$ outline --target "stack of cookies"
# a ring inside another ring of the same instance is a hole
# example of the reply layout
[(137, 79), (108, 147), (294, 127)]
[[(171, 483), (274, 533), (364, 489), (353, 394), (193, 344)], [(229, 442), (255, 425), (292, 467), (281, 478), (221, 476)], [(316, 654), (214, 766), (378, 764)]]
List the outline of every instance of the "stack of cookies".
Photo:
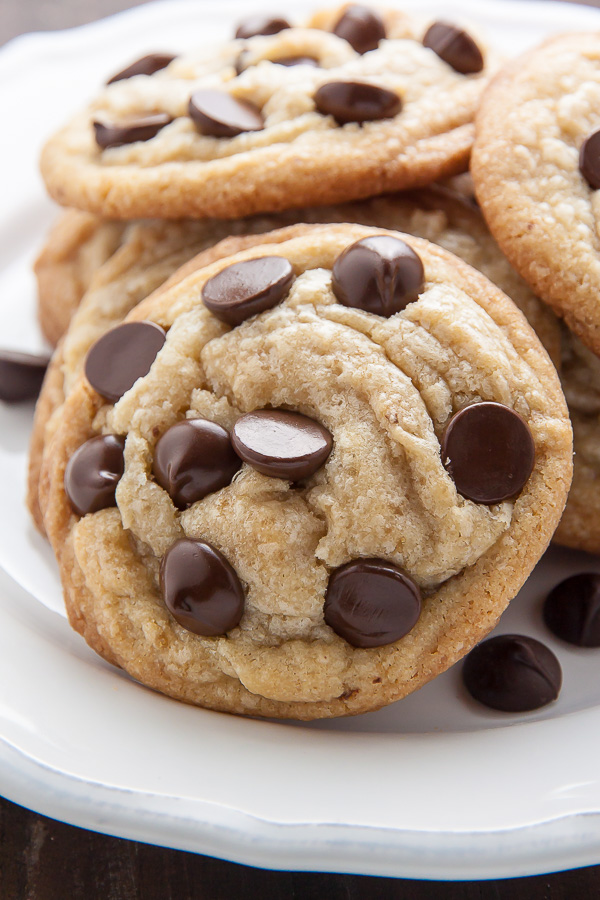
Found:
[[(89, 107), (49, 140), (41, 168), (50, 194), (66, 207), (37, 261), (42, 329), (56, 348), (38, 401), (30, 458), (29, 507), (57, 554), (70, 622), (99, 654), (145, 684), (186, 702), (242, 714), (307, 719), (361, 713), (402, 698), (457, 662), (489, 633), (552, 539), (600, 552), (599, 507), (600, 318), (595, 297), (600, 283), (595, 189), (600, 186), (600, 40), (596, 35), (560, 37), (504, 68), (478, 36), (448, 22), (420, 22), (395, 10), (349, 5), (319, 12), (301, 26), (259, 15), (240, 23), (234, 39), (184, 57), (153, 53), (114, 76)], [(536, 681), (558, 683), (552, 664), (524, 638), (504, 650), (505, 665), (528, 670), (529, 709), (541, 703)], [(561, 372), (577, 440), (575, 483), (564, 511), (572, 475), (572, 422), (557, 371)], [(467, 172), (473, 149), (472, 172), (479, 208)]]

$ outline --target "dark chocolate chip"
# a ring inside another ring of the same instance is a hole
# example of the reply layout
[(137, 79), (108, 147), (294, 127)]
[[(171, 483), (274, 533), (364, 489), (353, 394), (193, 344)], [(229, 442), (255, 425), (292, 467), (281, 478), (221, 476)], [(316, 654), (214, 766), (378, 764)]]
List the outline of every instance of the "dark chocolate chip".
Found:
[(600, 647), (600, 574), (591, 572), (578, 574), (564, 580), (551, 591), (544, 604), (543, 617), (548, 628), (558, 637), (570, 643), (583, 647)]
[(600, 188), (600, 130), (588, 136), (581, 146), (579, 158), (579, 168), (582, 174), (592, 189), (596, 190)]
[(487, 640), (475, 647), (466, 658), (462, 672), (464, 684), (474, 699), (491, 708), (507, 712), (524, 712), (537, 709), (555, 700), (558, 696), (562, 682), (562, 672), (559, 662), (551, 650), (542, 643), (532, 638), (519, 635), (502, 635)]
[(204, 135), (220, 137), (233, 137), (241, 133), (257, 131), (264, 129), (264, 121), (260, 110), (254, 105), (246, 101), (238, 100), (223, 90), (202, 89), (194, 92), (189, 101), (188, 110), (190, 116), (199, 131)]
[(420, 258), (405, 241), (387, 235), (375, 235), (358, 241), (348, 247), (335, 261), (332, 272), (332, 289), (339, 302), (346, 306), (361, 309), (380, 316), (389, 317), (402, 310), (410, 303), (417, 299), (424, 286), (424, 269)]
[(164, 113), (156, 114), (129, 120), (124, 122), (111, 124), (98, 121), (93, 122), (96, 141), (100, 148), (106, 149), (140, 141), (146, 141), (155, 137), (158, 132), (172, 121), (172, 117)]
[(335, 35), (347, 41), (358, 54), (363, 54), (378, 47), (380, 41), (386, 37), (385, 25), (380, 16), (367, 7), (359, 5), (349, 5), (333, 29)]
[(227, 267), (207, 281), (202, 290), (202, 299), (206, 307), (220, 320), (230, 325), (235, 326), (254, 315), (276, 306), (288, 292), (294, 277), (292, 266), (286, 258), (277, 256), (253, 258)]
[(468, 33), (454, 25), (442, 22), (435, 22), (428, 29), (423, 39), (423, 46), (433, 50), (439, 57), (456, 71), (462, 74), (471, 74), (480, 72), (484, 66), (483, 56), (478, 46)]
[(529, 427), (519, 414), (502, 404), (493, 402), (481, 402), (467, 406), (453, 416), (445, 431), (442, 443), (442, 461), (455, 483), (458, 492), (468, 499), (485, 504), (494, 504), (514, 496), (520, 492), (531, 475), (535, 460), (535, 446)]
[(288, 67), (293, 67), (299, 65), (307, 65), (313, 67), (319, 67), (319, 60), (313, 57), (307, 56), (291, 56), (289, 57), (282, 57), (271, 60), (272, 63)]
[(290, 23), (285, 19), (276, 17), (256, 16), (252, 16), (240, 22), (235, 33), (235, 37), (239, 39), (247, 39), (259, 35), (263, 35), (267, 36), (276, 34), (291, 27)]
[(121, 80), (127, 79), (137, 75), (143, 75), (150, 76), (169, 65), (176, 57), (175, 55), (163, 53), (154, 53), (145, 56), (137, 60), (110, 78), (106, 84), (111, 84)]
[(415, 626), (421, 611), (421, 595), (418, 586), (394, 564), (386, 560), (374, 558), (365, 558), (349, 562), (334, 570), (329, 579), (324, 608), (325, 622), (341, 637), (354, 646), (363, 648), (383, 646), (399, 640)]
[(182, 539), (173, 544), (163, 558), (160, 570), (160, 581), (162, 593), (167, 607), (177, 622), (184, 628), (196, 634), (206, 636), (219, 636), (234, 628), (240, 622), (244, 609), (244, 591), (237, 574), (225, 557), (215, 548), (204, 542)]
[(332, 115), (339, 124), (356, 123), (392, 118), (400, 112), (402, 106), (401, 101), (397, 94), (387, 89), (363, 82), (340, 81), (326, 83), (317, 90), (314, 96), (314, 100), (318, 111), (325, 115)]
[(30, 354), (7, 350), (0, 350), (0, 400), (6, 403), (14, 404), (37, 398), (40, 390), (49, 361), (49, 356), (45, 354)]
[(233, 428), (231, 438), (234, 449), (241, 459), (264, 475), (296, 481), (310, 476), (321, 467), (331, 452), (333, 440), (329, 431), (317, 421), (299, 413), (275, 409), (263, 409), (240, 416)]
[(166, 490), (180, 509), (185, 509), (208, 494), (228, 485), (241, 465), (241, 461), (232, 448), (229, 433), (219, 425), (205, 419), (190, 419), (179, 422), (167, 430), (158, 441), (154, 452), (153, 472), (157, 482)]
[(124, 472), (124, 450), (125, 438), (115, 434), (94, 436), (78, 448), (68, 461), (65, 471), (64, 480), (65, 491), (72, 507), (79, 516), (116, 506), (115, 493), (117, 485)]
[(103, 397), (109, 401), (115, 402), (132, 387), (137, 379), (147, 374), (166, 339), (165, 331), (153, 322), (142, 321), (125, 323), (109, 331), (96, 341), (87, 354), (85, 365), (85, 374), (91, 386)]

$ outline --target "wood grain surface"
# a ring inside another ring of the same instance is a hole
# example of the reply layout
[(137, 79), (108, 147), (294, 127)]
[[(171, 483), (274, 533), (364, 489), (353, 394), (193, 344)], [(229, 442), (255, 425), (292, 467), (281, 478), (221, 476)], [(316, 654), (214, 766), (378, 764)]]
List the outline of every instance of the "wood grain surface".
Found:
[[(41, 816), (0, 798), (0, 900), (185, 900), (235, 900), (240, 897), (264, 900), (433, 900), (598, 900), (600, 896), (600, 866), (538, 877), (484, 882), (435, 882), (314, 873), (277, 872), (255, 869), (198, 855), (123, 840), (80, 829)], [(0, 45), (22, 32), (63, 28), (81, 24), (142, 3), (144, 0), (0, 0)], [(589, 5), (600, 6), (600, 0)]]

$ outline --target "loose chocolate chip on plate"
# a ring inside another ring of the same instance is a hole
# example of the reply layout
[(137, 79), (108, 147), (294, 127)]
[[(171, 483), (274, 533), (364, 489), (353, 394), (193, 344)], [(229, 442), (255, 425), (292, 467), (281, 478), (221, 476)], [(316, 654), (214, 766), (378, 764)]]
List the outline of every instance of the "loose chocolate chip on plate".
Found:
[(219, 137), (233, 137), (241, 133), (263, 130), (264, 122), (260, 109), (248, 101), (238, 100), (224, 91), (208, 89), (197, 90), (191, 97), (188, 106), (189, 115), (200, 132), (205, 135)]
[(556, 586), (547, 597), (543, 609), (543, 618), (549, 629), (558, 637), (570, 643), (583, 647), (600, 647), (600, 574), (591, 572), (577, 574), (566, 579)]
[(562, 671), (556, 656), (542, 643), (532, 638), (519, 635), (502, 635), (484, 641), (472, 650), (466, 658), (462, 672), (464, 684), (474, 699), (491, 708), (507, 712), (523, 712), (537, 709), (557, 699), (562, 683)]
[(433, 50), (439, 57), (456, 71), (462, 74), (472, 74), (480, 72), (483, 68), (484, 62), (482, 54), (478, 46), (470, 35), (463, 30), (451, 24), (442, 22), (435, 22), (428, 29), (423, 39), (423, 46)]
[(190, 419), (179, 422), (167, 430), (158, 441), (154, 452), (153, 472), (157, 482), (166, 490), (180, 509), (185, 509), (208, 494), (228, 485), (241, 465), (241, 461), (234, 451), (227, 431), (219, 425), (205, 419)]
[(480, 402), (466, 407), (454, 415), (446, 429), (442, 443), (442, 461), (455, 483), (458, 492), (468, 499), (488, 505), (500, 502), (514, 496), (520, 492), (531, 475), (535, 460), (535, 446), (529, 427), (519, 414), (504, 405), (493, 402)]
[(147, 374), (166, 339), (165, 331), (153, 322), (141, 321), (125, 323), (109, 331), (96, 341), (87, 354), (84, 370), (90, 385), (103, 397), (108, 401), (115, 402), (132, 387), (137, 379)]
[(239, 23), (235, 35), (237, 39), (247, 39), (254, 36), (263, 35), (267, 36), (276, 34), (291, 27), (290, 23), (283, 18), (260, 16), (254, 16), (246, 19)]
[(378, 47), (380, 41), (386, 37), (385, 24), (379, 15), (365, 6), (357, 5), (350, 5), (345, 10), (332, 31), (335, 35), (347, 41), (358, 54), (363, 54)]
[(124, 470), (124, 450), (125, 438), (115, 433), (93, 437), (78, 448), (68, 461), (65, 471), (64, 480), (65, 492), (74, 511), (81, 516), (116, 505), (115, 494), (116, 488)]
[(389, 317), (402, 310), (410, 303), (417, 299), (424, 286), (424, 269), (420, 258), (405, 241), (387, 235), (378, 235), (362, 239), (349, 246), (335, 261), (332, 272), (332, 289), (339, 302), (346, 306), (360, 309), (382, 316)]
[(107, 82), (107, 85), (139, 75), (151, 76), (156, 72), (163, 69), (171, 63), (176, 57), (175, 55), (163, 53), (154, 53), (145, 56), (137, 60), (111, 77)]
[(333, 440), (329, 431), (317, 421), (299, 413), (273, 409), (265, 409), (247, 413), (239, 418), (233, 428), (231, 437), (233, 446), (240, 458), (264, 475), (296, 481), (310, 476), (321, 467), (331, 452)]
[(42, 384), (49, 361), (49, 355), (28, 354), (9, 350), (0, 350), (0, 400), (6, 403), (14, 404), (37, 398)]
[(339, 124), (358, 123), (392, 118), (400, 112), (402, 106), (401, 101), (397, 94), (389, 90), (368, 83), (343, 81), (344, 82), (330, 82), (323, 85), (315, 92), (314, 99), (318, 111), (325, 115), (332, 115)]
[(419, 618), (421, 610), (421, 595), (418, 586), (394, 564), (386, 560), (374, 558), (364, 558), (347, 563), (334, 570), (329, 579), (324, 608), (325, 622), (341, 637), (353, 646), (363, 648), (383, 646), (399, 640), (413, 628)]
[(581, 146), (579, 158), (579, 167), (580, 171), (592, 189), (596, 190), (600, 188), (600, 130), (588, 136)]
[(234, 628), (240, 622), (244, 609), (244, 591), (236, 572), (224, 556), (215, 548), (204, 542), (182, 539), (173, 544), (164, 556), (160, 570), (160, 581), (162, 593), (167, 607), (177, 622), (184, 628), (196, 634), (206, 636), (219, 636)]
[(271, 308), (281, 301), (291, 286), (294, 276), (292, 266), (286, 258), (277, 256), (269, 256), (252, 259), (231, 265), (225, 268), (206, 282), (202, 290), (202, 299), (206, 307), (220, 320), (234, 326), (256, 314)]
[(159, 131), (172, 121), (172, 117), (164, 113), (160, 113), (118, 123), (105, 123), (98, 121), (93, 122), (95, 133), (96, 142), (101, 149), (106, 149), (140, 141), (146, 141), (155, 137)]

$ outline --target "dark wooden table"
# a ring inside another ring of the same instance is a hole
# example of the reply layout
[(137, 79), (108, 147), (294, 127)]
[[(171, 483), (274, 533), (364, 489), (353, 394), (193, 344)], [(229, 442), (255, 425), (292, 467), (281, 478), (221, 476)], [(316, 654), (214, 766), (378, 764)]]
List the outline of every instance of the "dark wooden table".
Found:
[[(255, 869), (203, 856), (151, 846), (94, 833), (43, 817), (0, 798), (0, 900), (159, 900), (232, 900), (239, 897), (266, 900), (353, 900), (370, 897), (379, 900), (525, 900), (593, 900), (600, 897), (600, 866), (536, 877), (486, 882), (436, 882), (315, 873), (275, 872)], [(146, 1), (139, 0), (0, 0), (0, 45), (22, 32), (63, 28), (85, 23)]]

